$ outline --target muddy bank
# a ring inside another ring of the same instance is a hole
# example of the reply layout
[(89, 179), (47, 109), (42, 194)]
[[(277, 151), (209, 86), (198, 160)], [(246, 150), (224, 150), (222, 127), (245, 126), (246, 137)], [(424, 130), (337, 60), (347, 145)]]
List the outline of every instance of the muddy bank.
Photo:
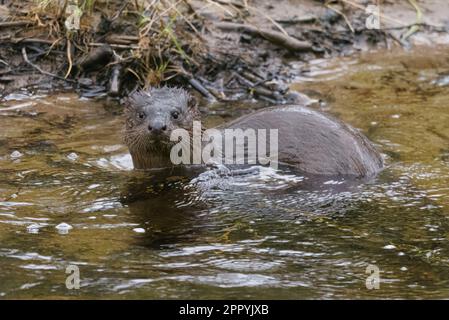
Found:
[[(302, 98), (288, 89), (290, 80), (308, 71), (296, 66), (292, 62), (351, 55), (372, 49), (400, 47), (409, 48), (417, 44), (431, 45), (448, 42), (447, 6), (443, 0), (422, 2), (404, 1), (399, 4), (388, 1), (314, 1), (310, 0), (260, 1), (189, 0), (181, 1), (40, 1), (28, 1), (16, 2), (4, 0), (0, 6), (0, 93), (3, 98), (23, 88), (31, 90), (76, 90), (84, 97), (120, 97), (137, 87), (144, 87), (165, 84), (188, 86), (209, 99), (223, 101), (256, 99), (274, 103), (293, 101)], [(379, 29), (367, 24), (373, 13), (366, 9), (370, 6), (379, 5)]]

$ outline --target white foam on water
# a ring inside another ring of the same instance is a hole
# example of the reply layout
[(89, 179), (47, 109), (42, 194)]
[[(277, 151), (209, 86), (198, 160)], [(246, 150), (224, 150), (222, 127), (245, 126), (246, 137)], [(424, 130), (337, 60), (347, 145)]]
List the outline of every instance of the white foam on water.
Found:
[(114, 155), (109, 158), (101, 158), (95, 161), (93, 164), (97, 166), (105, 169), (114, 170), (123, 170), (128, 171), (133, 170), (134, 167), (133, 164), (131, 156), (129, 153), (124, 154)]

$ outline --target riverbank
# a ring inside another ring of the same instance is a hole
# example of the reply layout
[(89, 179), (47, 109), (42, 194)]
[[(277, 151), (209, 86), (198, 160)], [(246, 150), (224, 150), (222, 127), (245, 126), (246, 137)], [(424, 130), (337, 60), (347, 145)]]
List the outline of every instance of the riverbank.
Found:
[[(441, 0), (421, 2), (409, 1), (394, 3), (387, 1), (322, 1), (304, 0), (271, 2), (265, 1), (186, 0), (182, 1), (23, 1), (19, 3), (6, 0), (0, 7), (0, 94), (2, 98), (25, 88), (30, 91), (75, 90), (84, 97), (122, 97), (137, 87), (145, 87), (163, 84), (188, 86), (210, 100), (227, 101), (256, 99), (274, 103), (279, 103), (298, 100), (298, 94), (289, 89), (290, 81), (308, 70), (293, 67), (292, 62), (331, 58), (337, 56), (351, 56), (363, 51), (401, 47), (407, 50), (417, 45), (432, 45), (448, 43), (447, 5)], [(379, 26), (373, 18), (373, 9), (379, 8)]]

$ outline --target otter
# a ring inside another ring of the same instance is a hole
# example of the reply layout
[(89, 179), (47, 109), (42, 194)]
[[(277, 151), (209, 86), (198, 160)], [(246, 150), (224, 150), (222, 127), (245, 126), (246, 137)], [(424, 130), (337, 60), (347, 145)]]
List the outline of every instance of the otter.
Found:
[[(304, 173), (316, 175), (366, 177), (373, 176), (383, 169), (383, 158), (370, 141), (359, 131), (331, 116), (302, 105), (286, 105), (266, 108), (241, 117), (218, 127), (217, 130), (232, 129), (278, 129), (278, 160), (279, 164), (295, 168)], [(170, 141), (170, 135), (174, 129), (182, 128), (192, 133), (193, 121), (199, 121), (201, 117), (195, 98), (182, 88), (170, 87), (163, 87), (137, 91), (129, 95), (125, 102), (125, 113), (126, 121), (124, 133), (124, 141), (129, 149), (135, 169), (148, 169), (168, 167), (174, 166), (170, 158), (170, 151), (175, 142)]]

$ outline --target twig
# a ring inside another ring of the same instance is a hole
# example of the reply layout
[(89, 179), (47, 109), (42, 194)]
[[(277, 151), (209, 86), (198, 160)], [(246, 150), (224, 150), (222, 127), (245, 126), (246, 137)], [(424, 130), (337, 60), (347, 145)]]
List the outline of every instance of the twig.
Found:
[[(209, 3), (216, 6), (221, 9), (227, 13), (232, 17), (236, 16), (233, 14), (235, 13), (233, 13), (219, 3), (216, 2), (211, 0), (205, 0)], [(229, 3), (225, 3), (228, 5), (229, 5)]]
[(352, 33), (355, 33), (355, 31), (346, 15), (341, 11), (333, 7), (329, 4), (326, 4), (326, 7), (342, 16), (344, 19), (346, 23), (350, 29)]
[(255, 86), (255, 84), (251, 81), (242, 76), (236, 72), (233, 72), (233, 75), (237, 78), (242, 82), (243, 82), (243, 84), (250, 88), (254, 88)]
[(285, 29), (272, 18), (270, 16), (266, 14), (262, 11), (254, 7), (246, 5), (247, 9), (249, 9), (259, 13), (265, 17), (267, 19), (275, 26), (279, 29), (281, 33), (283, 33), (286, 37), (290, 37), (289, 36)]
[(293, 51), (307, 51), (312, 50), (312, 45), (308, 42), (299, 40), (288, 35), (285, 35), (280, 32), (271, 30), (261, 29), (253, 26), (235, 23), (219, 22), (214, 25), (221, 29), (226, 30), (244, 32), (260, 36), (273, 43), (280, 46)]
[(251, 93), (259, 96), (263, 96), (267, 97), (276, 101), (278, 101), (282, 99), (281, 95), (277, 92), (267, 88), (263, 87), (259, 87), (260, 81), (258, 83), (254, 83), (236, 72), (233, 72), (234, 76), (239, 80), (245, 85), (246, 85)]
[(197, 35), (199, 39), (204, 41), (203, 37), (202, 36), (195, 26), (178, 10), (176, 6), (174, 7), (173, 8), (175, 12), (188, 24)]
[(431, 31), (440, 32), (444, 32), (444, 33), (448, 32), (448, 28), (440, 27), (421, 22), (422, 23), (412, 23), (407, 25), (395, 27), (385, 27), (381, 29), (386, 31), (393, 30), (397, 30), (408, 29), (414, 26), (417, 26), (427, 28)]
[(7, 39), (3, 39), (4, 41), (8, 40), (13, 43), (39, 43), (51, 45), (55, 42), (52, 40), (43, 39), (37, 38), (14, 38), (10, 37)]
[[(289, 36), (285, 29), (272, 18), (264, 12), (255, 7), (251, 6), (248, 5), (247, 1), (243, 1), (243, 4), (241, 4), (234, 2), (231, 1), (215, 0), (219, 3), (233, 7), (241, 9), (250, 10), (258, 13), (263, 16), (267, 19), (282, 33), (286, 36)], [(227, 11), (229, 13), (231, 13), (230, 12), (220, 5), (220, 7)], [(232, 17), (235, 15), (231, 14), (230, 14)], [(217, 6), (220, 4), (216, 4)]]
[(139, 37), (135, 36), (121, 35), (108, 35), (105, 39), (107, 43), (111, 44), (115, 44), (128, 45), (134, 42), (138, 42), (139, 41)]
[(26, 49), (24, 46), (22, 49), (22, 55), (25, 62), (38, 71), (43, 74), (49, 76), (65, 81), (74, 83), (75, 81), (70, 79), (66, 79), (57, 75), (46, 71), (42, 69), (38, 66), (32, 63), (29, 59), (27, 55)]
[(314, 22), (318, 19), (317, 18), (316, 16), (309, 15), (311, 16), (305, 16), (300, 18), (284, 19), (276, 19), (275, 21), (279, 23), (291, 25), (296, 24), (309, 23)]
[(224, 5), (231, 5), (237, 7), (235, 8), (243, 9), (245, 8), (245, 4), (237, 3), (238, 2), (233, 2), (221, 0), (216, 0), (216, 2), (217, 2)]
[(417, 3), (416, 4), (415, 0), (409, 0), (409, 3), (413, 6), (416, 11), (416, 23), (413, 25), (411, 27), (407, 33), (402, 37), (402, 40), (405, 41), (411, 36), (415, 33), (419, 31), (422, 20), (423, 15), (421, 10)]
[(33, 23), (29, 21), (8, 21), (6, 22), (0, 22), (0, 28), (3, 27), (16, 27), (25, 26)]
[(191, 77), (185, 76), (189, 78), (188, 79), (189, 84), (193, 86), (192, 87), (204, 96), (210, 99), (213, 99), (214, 97), (200, 82), (195, 79)]
[(227, 100), (226, 96), (223, 91), (219, 91), (212, 86), (208, 85), (206, 87), (209, 92), (218, 100), (221, 101), (225, 101)]
[(68, 62), (69, 64), (68, 69), (66, 73), (64, 78), (67, 79), (67, 78), (70, 74), (73, 66), (73, 64), (71, 56), (71, 43), (70, 39), (67, 39), (67, 45), (66, 49)]
[(265, 88), (260, 87), (256, 87), (252, 89), (252, 92), (259, 96), (263, 96), (268, 97), (275, 100), (276, 101), (282, 100), (282, 97), (278, 92), (269, 90)]
[(242, 71), (242, 76), (243, 76), (247, 79), (248, 79), (253, 82), (256, 83), (265, 81), (265, 79), (247, 71)]
[(114, 21), (118, 18), (119, 18), (122, 13), (129, 3), (129, 1), (124, 1), (124, 2), (117, 12), (116, 12), (110, 20), (110, 21)]
[(143, 82), (141, 78), (138, 74), (138, 73), (131, 69), (132, 68), (127, 68), (126, 71), (127, 71), (134, 75), (138, 81), (138, 82), (142, 84)]
[[(114, 44), (110, 44), (108, 45), (112, 48), (123, 49), (132, 49), (136, 50), (140, 48), (139, 47), (138, 45), (128, 45)], [(94, 47), (100, 47), (105, 45), (105, 43), (90, 43), (87, 45)]]

